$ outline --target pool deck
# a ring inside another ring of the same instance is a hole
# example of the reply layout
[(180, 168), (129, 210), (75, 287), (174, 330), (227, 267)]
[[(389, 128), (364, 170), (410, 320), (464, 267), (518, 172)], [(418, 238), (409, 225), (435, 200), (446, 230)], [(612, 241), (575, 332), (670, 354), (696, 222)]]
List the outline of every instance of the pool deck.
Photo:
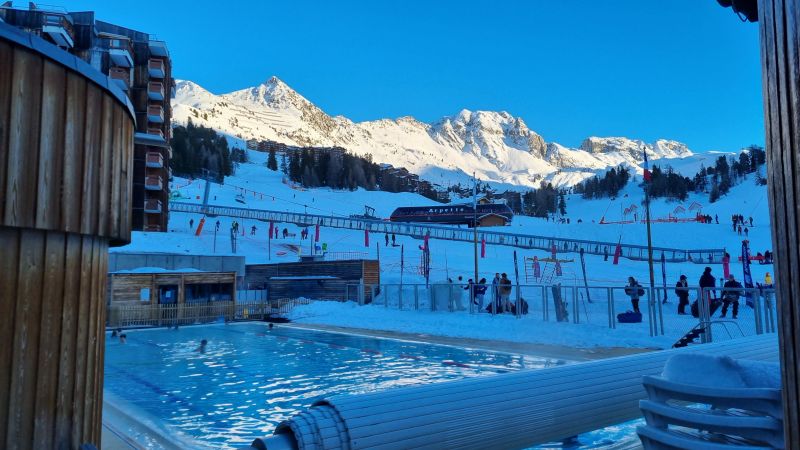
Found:
[(423, 334), (397, 332), (314, 324), (287, 323), (274, 325), (278, 327), (295, 328), (363, 335), (366, 336), (387, 338), (484, 350), (558, 359), (576, 362), (596, 360), (660, 350), (655, 348), (634, 348), (612, 347), (579, 348), (547, 344), (525, 343), (467, 338), (438, 336)]

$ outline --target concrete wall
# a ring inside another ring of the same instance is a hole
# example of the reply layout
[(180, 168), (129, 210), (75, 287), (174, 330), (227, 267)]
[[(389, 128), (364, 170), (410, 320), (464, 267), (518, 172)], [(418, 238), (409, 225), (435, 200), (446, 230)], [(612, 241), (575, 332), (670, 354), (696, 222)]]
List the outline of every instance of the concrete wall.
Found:
[(124, 270), (130, 270), (142, 267), (158, 267), (170, 270), (185, 268), (193, 268), (204, 271), (215, 272), (236, 272), (238, 278), (245, 277), (245, 258), (241, 256), (220, 256), (190, 255), (167, 253), (133, 253), (111, 252), (109, 256), (108, 271), (113, 272)]

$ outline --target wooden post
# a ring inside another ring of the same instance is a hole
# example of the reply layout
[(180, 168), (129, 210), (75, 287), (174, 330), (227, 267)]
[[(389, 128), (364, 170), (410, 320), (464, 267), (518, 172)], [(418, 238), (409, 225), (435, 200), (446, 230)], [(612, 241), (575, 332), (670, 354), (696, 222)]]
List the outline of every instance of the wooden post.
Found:
[(759, 5), (759, 17), (766, 138), (766, 152), (769, 202), (774, 253), (776, 298), (778, 311), (778, 329), (781, 357), (786, 448), (800, 448), (800, 382), (800, 269), (800, 225), (798, 213), (800, 198), (800, 110), (800, 80), (798, 15), (800, 0), (760, 0)]
[(22, 38), (7, 25), (0, 23), (0, 208), (0, 362), (0, 447), (7, 449), (49, 448), (77, 448), (84, 443), (100, 444), (103, 388), (104, 334), (109, 246), (127, 243), (130, 239), (130, 200), (134, 122), (127, 98), (118, 90), (112, 91), (92, 67), (34, 36)]

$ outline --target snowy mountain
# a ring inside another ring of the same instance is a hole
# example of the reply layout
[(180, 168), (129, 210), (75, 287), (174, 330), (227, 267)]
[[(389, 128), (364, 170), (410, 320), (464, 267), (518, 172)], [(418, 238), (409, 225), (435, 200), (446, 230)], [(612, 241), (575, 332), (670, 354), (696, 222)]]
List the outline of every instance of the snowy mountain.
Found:
[(694, 154), (683, 144), (675, 141), (661, 140), (651, 143), (620, 137), (589, 137), (576, 149), (549, 142), (529, 128), (523, 119), (504, 112), (462, 110), (457, 115), (444, 117), (433, 123), (420, 122), (411, 116), (356, 123), (342, 116), (332, 117), (276, 77), (272, 77), (261, 85), (221, 95), (215, 95), (190, 81), (178, 81), (173, 102), (173, 117), (178, 124), (188, 120), (240, 139), (273, 140), (291, 145), (312, 146), (341, 146), (356, 154), (371, 154), (376, 162), (404, 167), (430, 181), (443, 186), (457, 182), (465, 183), (474, 171), (479, 179), (514, 186), (536, 186), (544, 179), (559, 185), (572, 185), (602, 170), (621, 164), (637, 167), (642, 161), (641, 147), (645, 148), (650, 160), (691, 158)]

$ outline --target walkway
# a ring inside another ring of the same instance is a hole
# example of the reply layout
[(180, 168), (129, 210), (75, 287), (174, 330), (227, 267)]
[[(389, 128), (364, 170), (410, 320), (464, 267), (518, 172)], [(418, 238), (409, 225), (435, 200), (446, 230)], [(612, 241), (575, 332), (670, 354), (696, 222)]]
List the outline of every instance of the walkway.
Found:
[[(168, 209), (173, 212), (178, 212), (261, 220), (268, 222), (289, 223), (305, 226), (318, 224), (324, 227), (364, 230), (379, 233), (390, 233), (421, 238), (428, 233), (432, 239), (474, 242), (474, 233), (473, 229), (418, 223), (392, 222), (385, 220), (323, 215), (211, 205), (171, 201)], [(478, 239), (492, 245), (504, 245), (527, 249), (536, 249), (552, 251), (554, 246), (558, 252), (578, 252), (582, 249), (588, 254), (613, 256), (617, 243), (542, 236), (494, 231), (478, 230)], [(702, 264), (721, 263), (724, 253), (724, 249), (685, 249), (661, 247), (653, 247), (653, 255), (656, 260), (660, 260), (662, 253), (667, 262), (693, 262)], [(621, 257), (633, 260), (646, 260), (648, 255), (647, 246), (621, 243)]]

